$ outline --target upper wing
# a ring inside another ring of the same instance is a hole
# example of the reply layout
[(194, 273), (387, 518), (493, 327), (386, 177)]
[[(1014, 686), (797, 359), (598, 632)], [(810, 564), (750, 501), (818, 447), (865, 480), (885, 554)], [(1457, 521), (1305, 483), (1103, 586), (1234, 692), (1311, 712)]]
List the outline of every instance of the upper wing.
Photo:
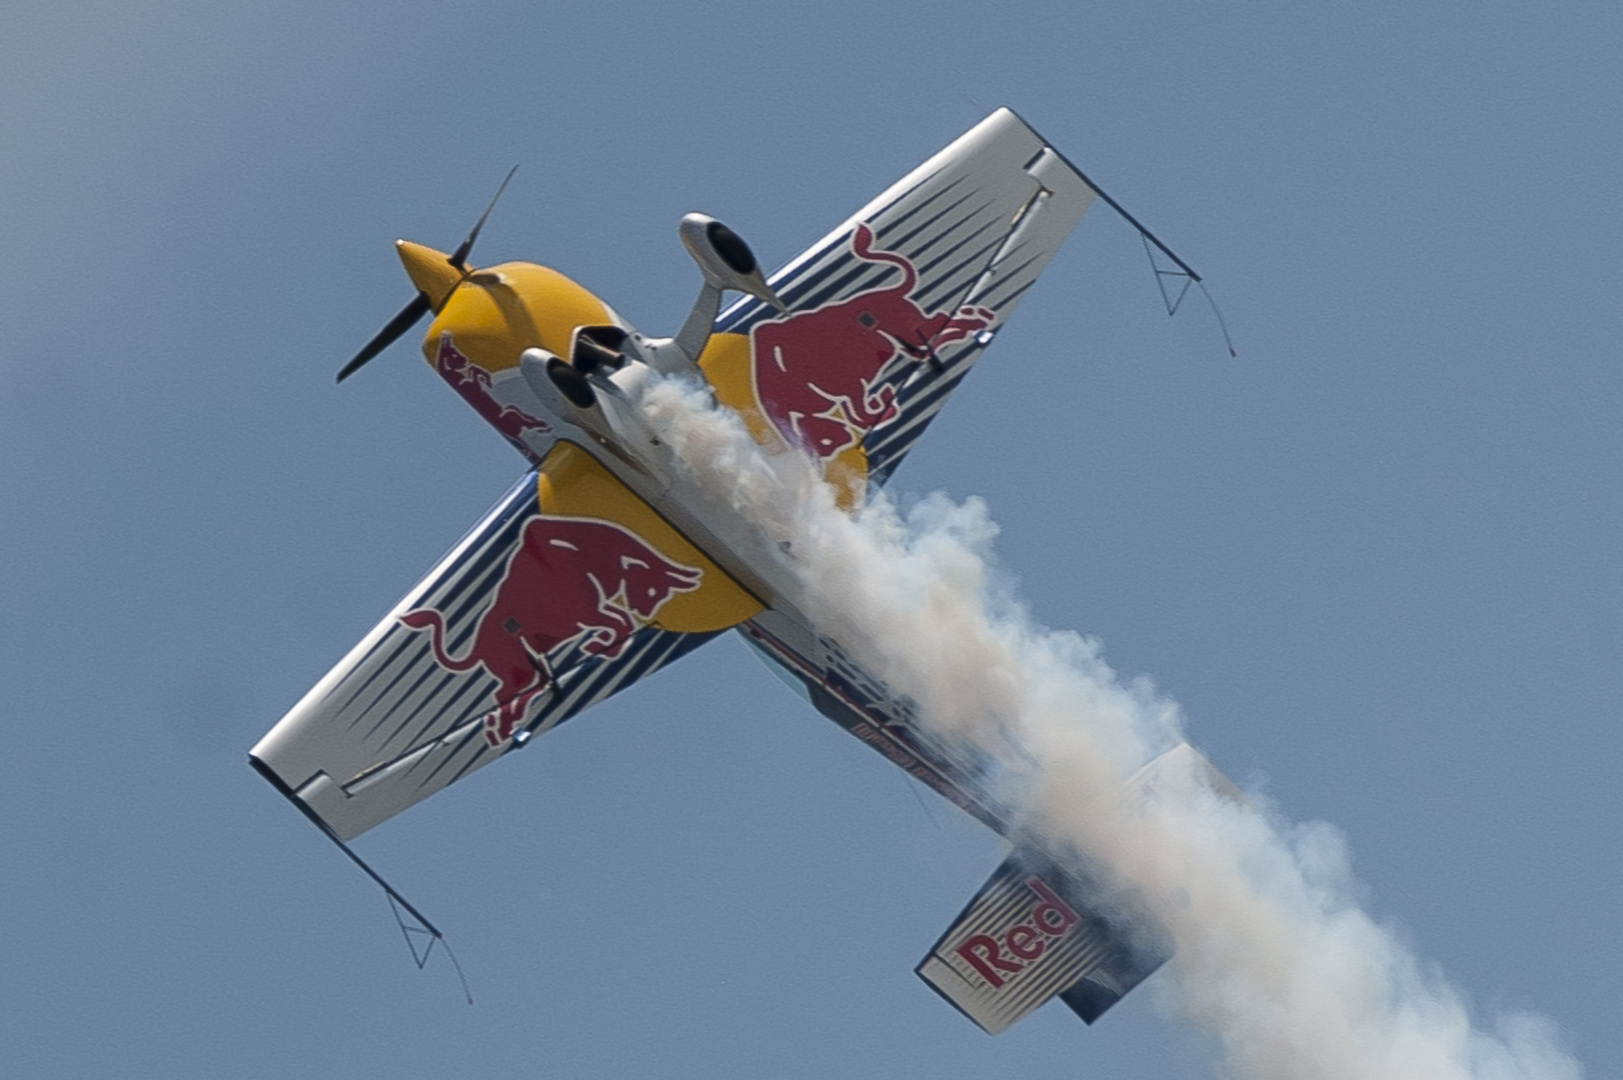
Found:
[(737, 407), (758, 409), (785, 437), (880, 483), (893, 471), (1094, 200), (1095, 192), (1075, 169), (1015, 114), (1002, 108), (912, 172), (768, 279), (789, 310), (782, 314), (749, 297), (722, 313), (703, 364), (720, 399)]
[(681, 656), (760, 609), (759, 604), (587, 454), (561, 442), (536, 471), (526, 475), (420, 583), (251, 750), (258, 767), (341, 839), (348, 840)]

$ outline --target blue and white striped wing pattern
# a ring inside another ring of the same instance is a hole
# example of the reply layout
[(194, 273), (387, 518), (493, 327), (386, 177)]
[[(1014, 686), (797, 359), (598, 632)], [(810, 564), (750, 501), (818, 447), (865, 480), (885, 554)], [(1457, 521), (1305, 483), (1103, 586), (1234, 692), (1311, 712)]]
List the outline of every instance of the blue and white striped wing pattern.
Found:
[[(511, 702), (502, 700), (500, 680), (481, 664), (457, 672), (435, 654), (464, 655), (471, 649), (476, 631), (501, 584), (526, 522), (537, 512), (537, 480), (534, 471), (523, 478), (421, 582), (252, 749), (251, 753), (341, 839), (350, 839), (696, 648), (715, 634), (679, 634), (646, 626), (634, 632), (615, 656), (590, 656), (576, 648), (551, 656), (544, 687), (527, 698), (498, 738), (491, 723)], [(402, 616), (427, 609), (443, 613), (444, 642), (402, 622)]]
[[(718, 318), (717, 331), (754, 335), (758, 351), (770, 340), (807, 337), (813, 322), (830, 323), (843, 304), (852, 309), (834, 330), (844, 349), (821, 326), (823, 349), (807, 379), (829, 399), (865, 379), (867, 393), (877, 392), (875, 378), (891, 386), (894, 404), (862, 434), (871, 478), (880, 483), (894, 470), (1094, 200), (1095, 192), (1075, 169), (1012, 111), (1000, 109), (889, 189), (768, 279), (790, 310), (781, 315), (754, 298), (735, 303)], [(875, 341), (883, 334), (898, 347), (891, 361), (873, 361), (872, 350), (850, 336), (859, 318)], [(901, 282), (908, 289), (884, 310), (878, 307)]]

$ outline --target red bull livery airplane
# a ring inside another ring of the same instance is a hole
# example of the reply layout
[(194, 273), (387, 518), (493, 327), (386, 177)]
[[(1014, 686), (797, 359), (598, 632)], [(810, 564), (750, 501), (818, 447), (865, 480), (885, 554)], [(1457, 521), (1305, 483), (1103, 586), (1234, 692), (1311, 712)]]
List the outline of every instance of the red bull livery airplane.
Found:
[[(466, 261), (484, 219), (451, 255), (401, 240), (397, 251), (418, 294), (338, 376), (343, 379), (428, 315), (426, 361), (529, 462), (530, 469), (453, 550), (251, 750), (251, 764), (353, 857), (346, 842), (732, 628), (818, 710), (1013, 843), (1013, 852), (919, 965), (919, 976), (984, 1029), (996, 1033), (1055, 995), (1090, 1023), (1165, 959), (1153, 936), (1105, 914), (1098, 890), (1018, 835), (968, 763), (922, 737), (910, 702), (889, 690), (796, 607), (796, 587), (776, 547), (703, 498), (638, 408), (638, 385), (653, 372), (699, 379), (763, 440), (781, 438), (822, 462), (848, 507), (891, 475), (1097, 196), (1111, 200), (1011, 111), (996, 111), (769, 278), (741, 239), (720, 222), (697, 214), (682, 219), (680, 236), (704, 277), (698, 301), (674, 338), (645, 338), (593, 294), (554, 270), (519, 261), (476, 269)], [(440, 933), (375, 874), (371, 874), (431, 939)], [(1200, 278), (1129, 217), (1138, 230), (1193, 283)], [(721, 311), (724, 290), (744, 298)]]

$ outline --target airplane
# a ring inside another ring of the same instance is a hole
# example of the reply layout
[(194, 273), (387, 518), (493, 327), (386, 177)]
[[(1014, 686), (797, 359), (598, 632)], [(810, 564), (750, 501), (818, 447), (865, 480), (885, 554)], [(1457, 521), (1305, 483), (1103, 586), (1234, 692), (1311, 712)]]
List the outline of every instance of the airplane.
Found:
[[(892, 475), (1097, 197), (1116, 210), (1191, 283), (1201, 278), (1013, 112), (998, 109), (770, 276), (747, 244), (721, 221), (695, 213), (682, 218), (678, 234), (703, 279), (690, 313), (672, 338), (647, 338), (585, 288), (555, 270), (523, 261), (476, 268), (467, 259), (491, 208), (451, 254), (402, 240), (396, 249), (417, 294), (338, 374), (341, 382), (430, 315), (422, 353), (437, 373), (526, 459), (528, 470), (453, 549), (250, 750), (250, 764), (373, 877), (431, 947), (444, 936), (348, 847), (355, 837), (731, 630), (819, 712), (1010, 842), (1012, 851), (915, 969), (928, 986), (993, 1035), (1056, 995), (1089, 1025), (1168, 957), (1156, 932), (1123, 916), (1084, 867), (1044, 851), (979, 779), (986, 763), (929, 738), (911, 701), (889, 690), (851, 651), (805, 616), (796, 579), (777, 544), (704, 495), (640, 405), (641, 389), (658, 375), (687, 378), (740, 415), (758, 441), (800, 449), (837, 489), (839, 506), (853, 509)], [(1180, 743), (1133, 780), (1143, 790), (1189, 768), (1215, 774), (1195, 751)]]

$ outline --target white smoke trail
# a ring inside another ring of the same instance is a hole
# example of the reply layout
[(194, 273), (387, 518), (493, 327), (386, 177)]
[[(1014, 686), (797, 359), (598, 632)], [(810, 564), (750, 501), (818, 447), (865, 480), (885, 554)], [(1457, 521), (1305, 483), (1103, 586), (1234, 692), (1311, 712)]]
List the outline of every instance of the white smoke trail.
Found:
[(1055, 848), (1079, 850), (1132, 892), (1171, 936), (1175, 952), (1160, 981), (1172, 1008), (1218, 1040), (1226, 1072), (1255, 1080), (1522, 1080), (1576, 1080), (1583, 1074), (1549, 1021), (1522, 1013), (1501, 1018), (1492, 1033), (1474, 1028), (1461, 996), (1360, 908), (1341, 836), (1327, 824), (1288, 826), (1252, 803), (1235, 803), (1198, 786), (1181, 800), (1126, 800), (1119, 795), (1136, 769), (1182, 738), (1178, 708), (1144, 683), (1124, 684), (1083, 637), (1037, 627), (992, 569), (988, 554), (996, 531), (981, 502), (930, 497), (905, 516), (881, 496), (854, 517), (841, 511), (802, 455), (760, 451), (735, 416), (682, 382), (652, 383), (644, 405), (689, 468), (755, 526), (790, 544), (807, 614), (896, 690), (915, 699), (926, 725), (943, 740), (967, 743), (1007, 765), (1004, 795)]

